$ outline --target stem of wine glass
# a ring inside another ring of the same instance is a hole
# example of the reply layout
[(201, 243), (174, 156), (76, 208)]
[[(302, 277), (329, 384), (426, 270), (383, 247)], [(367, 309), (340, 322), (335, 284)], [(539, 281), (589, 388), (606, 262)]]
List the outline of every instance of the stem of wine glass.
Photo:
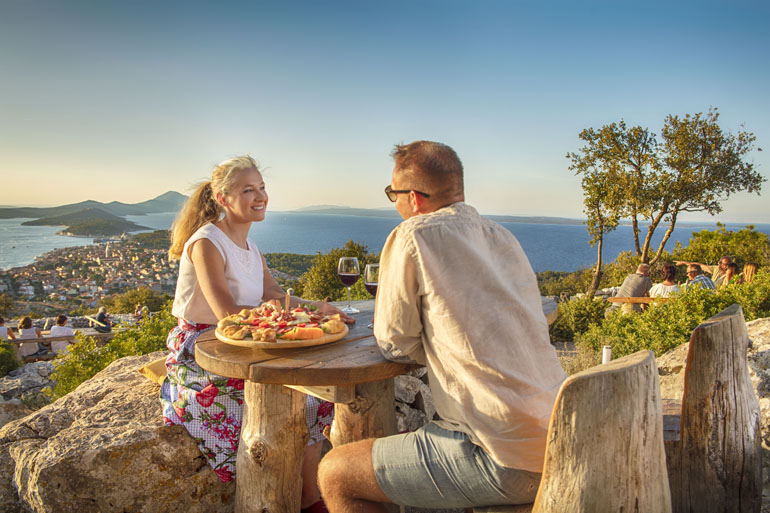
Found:
[(348, 303), (347, 308), (350, 309), (351, 307), (351, 287), (349, 286), (347, 287), (348, 299)]

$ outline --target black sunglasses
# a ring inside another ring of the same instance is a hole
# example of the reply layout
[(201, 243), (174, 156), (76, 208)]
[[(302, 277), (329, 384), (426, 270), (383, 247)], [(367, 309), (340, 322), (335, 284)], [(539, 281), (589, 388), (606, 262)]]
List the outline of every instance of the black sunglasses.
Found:
[(384, 191), (386, 195), (391, 202), (395, 202), (398, 194), (413, 192), (417, 193), (426, 198), (428, 198), (431, 196), (429, 194), (416, 190), (393, 190), (389, 184)]

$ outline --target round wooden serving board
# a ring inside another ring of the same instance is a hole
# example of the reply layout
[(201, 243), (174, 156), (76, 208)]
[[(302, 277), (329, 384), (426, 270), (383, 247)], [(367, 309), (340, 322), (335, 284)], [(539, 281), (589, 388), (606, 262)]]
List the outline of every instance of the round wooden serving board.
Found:
[(282, 340), (280, 339), (276, 342), (269, 342), (255, 341), (249, 338), (239, 340), (229, 338), (221, 334), (218, 328), (214, 331), (217, 339), (225, 343), (243, 347), (249, 347), (263, 349), (283, 349), (309, 347), (325, 344), (337, 341), (345, 337), (349, 333), (349, 329), (346, 324), (341, 332), (333, 334), (327, 334), (319, 338), (304, 340)]

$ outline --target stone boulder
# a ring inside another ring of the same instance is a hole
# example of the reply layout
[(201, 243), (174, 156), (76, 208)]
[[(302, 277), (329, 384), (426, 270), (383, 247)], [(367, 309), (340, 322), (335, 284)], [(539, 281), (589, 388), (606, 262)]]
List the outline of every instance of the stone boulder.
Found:
[(426, 382), (426, 368), (418, 368), (405, 375), (397, 376), (395, 380), (396, 419), (398, 432), (415, 431), (433, 419), (436, 410), (430, 389)]
[[(29, 405), (42, 406), (51, 400), (43, 393), (44, 389), (55, 386), (55, 382), (50, 378), (53, 368), (52, 362), (41, 361), (30, 363), (12, 371), (0, 379), (0, 410), (9, 414), (13, 411), (22, 412), (17, 406), (21, 400)], [(11, 418), (0, 413), (0, 427), (17, 417)]]
[(226, 512), (233, 510), (235, 483), (222, 483), (206, 462), (193, 439), (182, 426), (167, 427), (163, 425), (157, 385), (139, 374), (136, 369), (164, 354), (160, 352), (144, 356), (120, 359), (64, 397), (23, 418), (9, 423), (0, 429), (0, 510), (9, 513), (26, 511), (66, 513), (109, 512), (145, 512), (178, 511), (188, 513)]

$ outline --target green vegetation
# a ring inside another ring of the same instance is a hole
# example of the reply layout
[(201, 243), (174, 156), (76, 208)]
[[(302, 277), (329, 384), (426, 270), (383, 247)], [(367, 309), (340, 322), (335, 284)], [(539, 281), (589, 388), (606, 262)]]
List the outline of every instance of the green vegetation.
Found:
[(98, 348), (95, 339), (78, 335), (78, 343), (69, 346), (68, 352), (55, 358), (52, 378), (58, 382), (55, 387), (49, 394), (53, 400), (65, 395), (106, 367), (112, 362), (122, 357), (145, 354), (165, 349), (165, 344), (168, 333), (176, 324), (176, 320), (170, 313), (171, 306), (170, 302), (148, 320), (142, 321), (138, 327), (117, 332), (107, 345)]
[(722, 256), (731, 256), (740, 268), (747, 263), (756, 263), (762, 266), (770, 265), (770, 243), (767, 234), (755, 231), (753, 226), (748, 226), (744, 229), (736, 232), (726, 230), (723, 224), (717, 222), (717, 229), (713, 231), (705, 230), (693, 233), (687, 247), (683, 247), (678, 242), (672, 254), (676, 260), (689, 261), (695, 261), (707, 264), (716, 264)]
[[(615, 229), (622, 218), (629, 218), (633, 224), (634, 254), (643, 262), (654, 263), (661, 260), (665, 246), (676, 224), (678, 215), (683, 212), (707, 212), (712, 215), (722, 211), (721, 202), (740, 191), (759, 192), (765, 179), (754, 170), (754, 164), (745, 158), (755, 147), (755, 135), (741, 130), (735, 135), (724, 132), (718, 123), (718, 109), (712, 109), (706, 114), (686, 115), (682, 118), (670, 115), (666, 118), (661, 134), (661, 142), (646, 128), (636, 126), (628, 128), (623, 120), (596, 129), (590, 128), (582, 131), (578, 137), (586, 143), (579, 151), (566, 154), (571, 163), (569, 169), (582, 176), (585, 212), (592, 246), (597, 246), (597, 261), (592, 282), (588, 289), (589, 295), (598, 288), (602, 271), (602, 246), (604, 234)], [(651, 248), (652, 236), (662, 223), (667, 223), (667, 230), (656, 251)], [(640, 221), (649, 222), (642, 244)]]
[(0, 340), (0, 378), (6, 375), (10, 372), (16, 369), (19, 365), (18, 361), (10, 344), (4, 340)]
[(624, 356), (642, 349), (650, 349), (658, 356), (688, 341), (692, 332), (700, 323), (736, 302), (742, 307), (747, 321), (762, 317), (770, 317), (770, 271), (763, 269), (758, 272), (752, 284), (735, 284), (719, 289), (716, 293), (697, 288), (679, 295), (669, 302), (651, 305), (644, 313), (633, 315), (626, 315), (617, 310), (600, 324), (593, 324), (582, 334), (576, 338), (576, 344), (596, 353), (600, 352), (603, 345), (612, 345), (613, 358)]
[[(642, 349), (650, 349), (658, 356), (689, 340), (692, 331), (697, 325), (734, 303), (741, 305), (747, 320), (770, 316), (770, 243), (767, 235), (756, 231), (750, 226), (740, 231), (728, 231), (719, 223), (716, 230), (695, 232), (686, 247), (677, 244), (672, 256), (662, 252), (662, 258), (652, 270), (653, 282), (658, 268), (664, 261), (683, 260), (715, 263), (724, 255), (732, 256), (739, 265), (748, 262), (759, 263), (761, 267), (751, 284), (732, 284), (714, 292), (698, 289), (691, 290), (674, 297), (672, 301), (652, 305), (642, 314), (625, 315), (618, 310), (604, 319), (604, 311), (609, 306), (606, 302), (586, 295), (558, 305), (558, 317), (549, 330), (553, 340), (575, 340), (582, 362), (595, 362), (603, 345), (613, 346), (613, 357), (620, 357)], [(590, 280), (590, 269), (571, 273), (540, 273), (539, 278), (541, 290), (544, 295), (556, 295), (562, 291), (573, 294)], [(630, 252), (620, 254), (616, 261), (606, 265), (602, 277), (603, 286), (618, 286), (627, 274), (633, 272), (640, 259)], [(679, 267), (679, 282), (684, 280), (683, 267)]]
[(149, 249), (163, 249), (167, 250), (170, 246), (170, 230), (154, 230), (156, 231), (138, 233), (131, 236), (131, 238), (142, 246)]
[(170, 299), (170, 295), (155, 292), (145, 287), (135, 289), (129, 290), (127, 292), (103, 298), (100, 302), (107, 308), (108, 312), (121, 313), (133, 313), (137, 304), (148, 307), (151, 312), (162, 310), (164, 304)]
[(309, 270), (312, 266), (316, 256), (310, 255), (287, 253), (266, 253), (264, 256), (270, 269), (274, 269), (299, 278)]
[(141, 230), (147, 228), (97, 208), (90, 208), (76, 212), (24, 222), (23, 225), (37, 226), (41, 225), (56, 226), (67, 226), (64, 231), (72, 235), (93, 236), (106, 236), (119, 235), (125, 232)]
[(14, 302), (11, 296), (5, 293), (0, 293), (0, 315), (4, 317), (8, 315), (13, 310)]
[[(341, 248), (334, 248), (325, 254), (317, 253), (313, 260), (313, 265), (301, 278), (295, 293), (307, 299), (322, 300), (328, 297), (330, 301), (341, 301), (347, 299), (347, 289), (340, 281), (337, 275), (337, 268), (339, 259), (344, 256), (357, 257), (362, 275), (366, 264), (379, 262), (379, 255), (370, 253), (366, 245), (350, 240)], [(351, 299), (373, 299), (364, 287), (363, 280), (359, 279), (351, 289)]]

